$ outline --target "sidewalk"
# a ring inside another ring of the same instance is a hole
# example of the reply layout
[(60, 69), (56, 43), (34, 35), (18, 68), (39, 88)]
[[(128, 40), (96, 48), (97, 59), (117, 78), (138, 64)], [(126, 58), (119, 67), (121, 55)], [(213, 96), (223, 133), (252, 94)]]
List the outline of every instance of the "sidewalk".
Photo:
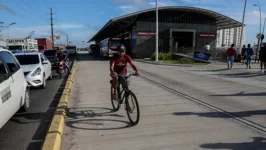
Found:
[[(233, 149), (237, 148), (242, 150), (259, 149), (257, 148), (265, 149), (265, 137), (229, 119), (223, 118), (220, 114), (209, 111), (191, 102), (162, 89), (137, 77), (132, 77), (131, 82), (131, 88), (135, 93), (139, 99), (141, 116), (139, 124), (133, 127), (129, 123), (126, 113), (122, 106), (118, 112), (112, 112), (110, 99), (109, 68), (109, 63), (106, 61), (85, 61), (91, 57), (84, 55), (82, 61), (78, 61), (75, 80), (71, 94), (70, 101), (68, 106), (69, 110), (68, 117), (63, 138), (62, 150), (117, 150), (174, 150), (178, 149), (182, 150), (219, 149)], [(186, 111), (201, 113), (208, 113), (210, 117), (203, 117), (196, 115), (177, 115)]]
[[(171, 88), (191, 96), (228, 112), (233, 113), (244, 118), (252, 121), (262, 125), (266, 128), (266, 109), (265, 111), (266, 101), (265, 99), (266, 95), (266, 79), (264, 81), (265, 76), (264, 74), (258, 73), (259, 80), (255, 77), (242, 77), (240, 73), (246, 70), (244, 69), (235, 69), (231, 70), (223, 69), (226, 67), (208, 66), (186, 67), (160, 66), (157, 66), (149, 64), (140, 63), (136, 63), (138, 67), (141, 71), (142, 75), (147, 77), (160, 83), (166, 85)], [(258, 71), (255, 68), (254, 71)]]

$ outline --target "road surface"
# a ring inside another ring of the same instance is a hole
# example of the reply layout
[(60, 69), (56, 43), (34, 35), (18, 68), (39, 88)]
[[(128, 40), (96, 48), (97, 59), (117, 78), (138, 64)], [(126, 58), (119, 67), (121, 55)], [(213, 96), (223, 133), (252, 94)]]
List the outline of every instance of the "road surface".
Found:
[(63, 80), (58, 78), (60, 77), (53, 71), (53, 80), (47, 80), (47, 87), (44, 89), (32, 89), (30, 95), (31, 102), (31, 107), (29, 111), (25, 113), (19, 112), (12, 117), (5, 125), (0, 131), (0, 150), (39, 150), (41, 147), (51, 120), (53, 116), (53, 109), (48, 108), (53, 108), (57, 105), (61, 90), (59, 88)]

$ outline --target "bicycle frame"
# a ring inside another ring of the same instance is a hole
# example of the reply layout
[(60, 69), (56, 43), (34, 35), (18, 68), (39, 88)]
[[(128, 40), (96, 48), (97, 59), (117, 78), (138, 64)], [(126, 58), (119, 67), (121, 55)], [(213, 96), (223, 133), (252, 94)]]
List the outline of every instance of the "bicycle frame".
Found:
[[(121, 92), (120, 85), (122, 85), (119, 81), (118, 85), (117, 89), (118, 87), (117, 91), (118, 89), (118, 95), (120, 100), (123, 101), (125, 101), (123, 100), (127, 97), (128, 93), (132, 90), (129, 90), (128, 85), (127, 83), (129, 82), (124, 83), (126, 84), (124, 89), (123, 87), (121, 88), (123, 88)], [(127, 82), (127, 79), (126, 80)]]

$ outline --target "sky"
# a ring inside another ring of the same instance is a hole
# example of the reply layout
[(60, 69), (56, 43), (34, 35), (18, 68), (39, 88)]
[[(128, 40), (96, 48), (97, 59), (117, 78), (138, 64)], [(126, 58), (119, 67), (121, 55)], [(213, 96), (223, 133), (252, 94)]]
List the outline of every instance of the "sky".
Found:
[[(74, 0), (6, 0), (0, 0), (0, 22), (4, 22), (3, 26), (6, 26), (12, 22), (16, 22), (16, 24), (10, 27), (10, 37), (19, 37), (19, 38), (28, 36), (32, 31), (36, 31), (32, 38), (48, 38), (51, 32), (50, 21), (50, 8), (52, 8), (54, 20), (54, 33), (60, 35), (60, 39), (55, 42), (65, 44), (67, 34), (70, 42), (80, 47), (83, 47), (88, 45), (87, 41), (96, 33), (111, 19), (116, 17), (141, 10), (155, 7), (155, 0)], [(187, 6), (198, 7), (214, 11), (230, 17), (242, 22), (242, 18), (245, 0), (158, 0), (159, 7), (168, 6)], [(264, 19), (266, 16), (266, 0), (248, 0), (245, 19), (246, 29), (246, 43), (253, 43), (257, 41), (256, 36), (259, 31), (260, 19), (259, 7), (252, 5), (255, 4), (260, 3), (262, 14), (262, 29), (263, 27)], [(1, 27), (0, 29), (5, 36), (9, 35), (6, 27)]]

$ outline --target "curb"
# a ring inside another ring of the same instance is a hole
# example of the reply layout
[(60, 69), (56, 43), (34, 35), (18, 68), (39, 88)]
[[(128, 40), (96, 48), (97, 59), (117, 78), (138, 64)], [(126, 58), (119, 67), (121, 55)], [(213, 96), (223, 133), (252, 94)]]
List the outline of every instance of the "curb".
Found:
[(76, 59), (73, 63), (72, 70), (71, 68), (72, 73), (73, 74), (69, 75), (67, 81), (59, 101), (58, 105), (56, 109), (48, 131), (45, 138), (42, 148), (42, 150), (60, 150), (62, 138), (65, 122), (67, 105), (69, 97), (74, 78), (76, 66)]
[(176, 66), (189, 67), (193, 67), (193, 65), (185, 64), (164, 64), (155, 62), (151, 62), (143, 60), (135, 60), (133, 61), (139, 62), (151, 64), (165, 66)]

